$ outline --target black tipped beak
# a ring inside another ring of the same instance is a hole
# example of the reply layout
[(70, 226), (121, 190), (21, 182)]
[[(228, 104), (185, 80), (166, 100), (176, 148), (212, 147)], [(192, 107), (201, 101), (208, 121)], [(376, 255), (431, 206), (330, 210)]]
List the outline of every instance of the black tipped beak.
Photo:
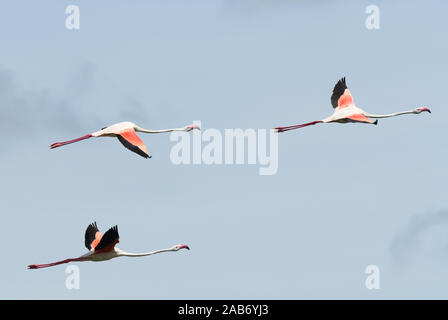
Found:
[(189, 246), (185, 246), (185, 249), (190, 250)]

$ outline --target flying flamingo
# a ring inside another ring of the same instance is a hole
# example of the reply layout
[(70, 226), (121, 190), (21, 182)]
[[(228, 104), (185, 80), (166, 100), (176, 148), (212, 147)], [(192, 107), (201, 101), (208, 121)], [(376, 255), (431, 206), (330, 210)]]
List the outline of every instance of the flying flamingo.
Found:
[(377, 124), (378, 120), (374, 121), (368, 118), (384, 118), (397, 116), (405, 114), (418, 114), (425, 111), (431, 113), (430, 109), (426, 107), (419, 107), (412, 110), (382, 115), (376, 115), (368, 113), (361, 109), (355, 106), (352, 96), (345, 82), (345, 76), (336, 83), (331, 98), (332, 107), (335, 108), (333, 115), (322, 120), (314, 121), (307, 123), (297, 125), (282, 127), (277, 127), (275, 128), (277, 132), (282, 132), (320, 123), (325, 123), (336, 122), (340, 123), (357, 122), (373, 124)]
[(29, 265), (27, 269), (36, 269), (48, 267), (71, 262), (96, 261), (104, 261), (123, 256), (132, 257), (138, 257), (151, 255), (163, 252), (176, 251), (183, 249), (189, 249), (189, 247), (185, 244), (176, 245), (170, 248), (144, 253), (129, 253), (123, 251), (114, 246), (119, 242), (118, 226), (111, 227), (103, 236), (99, 231), (95, 221), (87, 227), (85, 234), (85, 245), (89, 251), (89, 252), (77, 258), (71, 258), (52, 263), (44, 264), (37, 264)]
[(122, 122), (103, 128), (100, 130), (83, 136), (79, 138), (67, 141), (54, 143), (49, 147), (52, 149), (76, 142), (93, 137), (117, 137), (120, 142), (128, 149), (136, 153), (145, 158), (152, 158), (148, 154), (146, 147), (142, 140), (138, 136), (135, 132), (154, 133), (152, 134), (176, 131), (183, 131), (188, 132), (194, 129), (201, 129), (195, 125), (188, 125), (182, 128), (177, 128), (158, 130), (152, 130), (144, 129), (131, 122), (126, 122)]

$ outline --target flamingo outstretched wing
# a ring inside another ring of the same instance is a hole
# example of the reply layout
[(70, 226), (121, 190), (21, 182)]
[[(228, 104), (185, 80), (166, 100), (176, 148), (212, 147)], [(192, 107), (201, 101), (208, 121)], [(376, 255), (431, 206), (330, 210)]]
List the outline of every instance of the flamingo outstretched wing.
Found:
[(102, 251), (109, 251), (113, 249), (114, 247), (119, 241), (118, 227), (116, 226), (115, 226), (111, 228), (106, 232), (104, 234), (97, 246), (95, 248), (95, 252)]
[(377, 125), (378, 121), (379, 120), (372, 121), (374, 120), (370, 119), (362, 114), (353, 114), (353, 115), (346, 117), (349, 119), (350, 123), (351, 121), (356, 122), (361, 122), (373, 124)]
[(350, 92), (347, 87), (345, 79), (345, 77), (342, 77), (336, 84), (333, 90), (332, 96), (331, 97), (331, 101), (333, 108), (342, 108), (347, 107), (353, 104), (353, 98)]
[(144, 143), (138, 136), (133, 128), (129, 128), (131, 129), (127, 129), (120, 132), (116, 135), (118, 139), (123, 145), (123, 146), (145, 158), (151, 158), (148, 154), (146, 147)]
[(90, 251), (93, 251), (100, 241), (103, 235), (101, 233), (97, 227), (97, 226), (96, 222), (92, 222), (87, 228), (85, 232), (85, 244), (86, 248)]

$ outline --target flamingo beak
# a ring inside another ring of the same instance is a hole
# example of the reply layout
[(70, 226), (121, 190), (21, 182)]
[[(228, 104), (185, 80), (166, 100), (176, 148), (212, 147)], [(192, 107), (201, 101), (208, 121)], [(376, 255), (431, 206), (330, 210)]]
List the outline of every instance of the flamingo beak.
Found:
[(189, 246), (185, 244), (181, 244), (179, 247), (179, 249), (186, 249), (190, 250)]
[(188, 125), (187, 127), (189, 132), (190, 131), (196, 129), (200, 130), (200, 127), (199, 127), (195, 125)]
[(431, 113), (430, 109), (426, 107), (421, 108), (421, 111), (424, 112), (425, 111)]

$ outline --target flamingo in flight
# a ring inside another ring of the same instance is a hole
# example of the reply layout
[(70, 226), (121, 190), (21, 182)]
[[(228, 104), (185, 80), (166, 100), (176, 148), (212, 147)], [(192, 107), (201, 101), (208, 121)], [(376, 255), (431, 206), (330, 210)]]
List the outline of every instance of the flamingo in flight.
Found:
[(195, 129), (201, 129), (195, 125), (188, 125), (182, 128), (177, 128), (158, 130), (152, 130), (144, 129), (131, 122), (125, 121), (127, 122), (122, 122), (103, 128), (100, 130), (83, 136), (79, 138), (62, 142), (57, 142), (50, 145), (51, 150), (52, 149), (76, 142), (93, 137), (117, 137), (119, 141), (123, 144), (123, 146), (145, 158), (150, 158), (153, 156), (149, 156), (145, 145), (135, 132), (153, 133), (151, 134), (178, 131), (183, 131), (188, 132)]
[(405, 111), (389, 114), (379, 115), (371, 114), (355, 106), (352, 96), (346, 84), (345, 77), (343, 77), (335, 85), (331, 98), (331, 102), (335, 112), (329, 117), (322, 120), (314, 121), (302, 124), (283, 127), (277, 127), (274, 129), (278, 132), (282, 132), (320, 123), (329, 123), (333, 122), (344, 123), (352, 122), (367, 123), (377, 125), (378, 120), (373, 121), (371, 118), (385, 118), (397, 116), (405, 114), (418, 114), (422, 112), (432, 112), (426, 107), (419, 107), (413, 110)]
[(38, 264), (28, 265), (28, 269), (36, 269), (49, 267), (71, 262), (96, 261), (104, 261), (123, 256), (130, 257), (138, 257), (152, 255), (159, 253), (173, 251), (178, 251), (181, 249), (191, 249), (185, 244), (176, 245), (170, 248), (157, 250), (155, 251), (144, 253), (129, 253), (121, 250), (114, 246), (119, 242), (118, 226), (111, 227), (103, 236), (99, 231), (95, 221), (87, 227), (85, 234), (85, 245), (89, 251), (89, 252), (77, 258), (71, 258), (47, 264)]

